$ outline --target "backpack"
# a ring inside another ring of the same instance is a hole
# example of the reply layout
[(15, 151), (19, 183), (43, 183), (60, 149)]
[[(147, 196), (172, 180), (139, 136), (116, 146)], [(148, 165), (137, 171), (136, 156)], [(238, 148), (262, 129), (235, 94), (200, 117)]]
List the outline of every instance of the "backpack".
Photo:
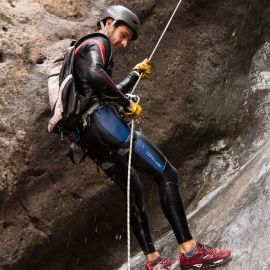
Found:
[[(99, 36), (104, 34), (95, 33), (85, 36), (78, 40), (77, 42), (73, 41), (63, 57), (61, 57), (54, 61), (48, 80), (48, 89), (49, 101), (52, 113), (51, 117), (48, 124), (48, 131), (51, 132), (57, 128), (61, 133), (61, 138), (63, 134), (69, 135), (68, 136), (71, 141), (69, 155), (71, 161), (75, 164), (74, 157), (74, 147), (80, 139), (80, 135), (82, 128), (81, 118), (83, 113), (87, 106), (89, 100), (88, 100), (77, 91), (73, 73), (74, 58), (80, 46), (92, 41), (91, 37)], [(101, 51), (104, 62), (105, 64), (105, 53), (102, 49), (100, 43), (96, 41), (98, 44)], [(80, 161), (80, 162), (84, 161), (86, 154), (86, 150), (82, 149), (84, 153)], [(112, 56), (112, 49), (111, 51), (106, 66), (110, 63)]]
[[(75, 82), (73, 74), (73, 66), (76, 50), (80, 45), (84, 45), (87, 40), (91, 40), (91, 37), (99, 36), (103, 34), (95, 33), (83, 37), (75, 42), (73, 41), (70, 46), (67, 50), (64, 56), (54, 61), (48, 80), (48, 87), (49, 101), (52, 113), (51, 117), (48, 124), (48, 131), (52, 132), (57, 125), (60, 125), (62, 130), (74, 130), (87, 104), (88, 100), (83, 96), (79, 94), (76, 88)], [(111, 52), (110, 54), (110, 60), (111, 58)]]

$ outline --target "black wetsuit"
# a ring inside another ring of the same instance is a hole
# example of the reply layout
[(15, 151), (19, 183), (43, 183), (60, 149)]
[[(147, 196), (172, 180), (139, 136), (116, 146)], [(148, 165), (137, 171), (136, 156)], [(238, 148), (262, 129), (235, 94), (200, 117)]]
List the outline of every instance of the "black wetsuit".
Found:
[[(87, 154), (105, 171), (107, 175), (126, 192), (128, 167), (128, 153), (130, 133), (130, 129), (126, 122), (120, 117), (117, 107), (120, 105), (126, 108), (129, 104), (129, 99), (124, 95), (130, 91), (132, 87), (138, 79), (138, 74), (132, 70), (120, 84), (116, 85), (110, 78), (112, 69), (111, 44), (107, 37), (101, 34), (94, 34), (76, 49), (74, 68), (76, 84), (79, 91), (88, 101), (89, 107), (98, 102), (98, 107), (87, 118), (87, 125), (82, 133), (79, 145), (87, 150)], [(152, 241), (148, 223), (148, 219), (144, 204), (142, 188), (141, 183), (136, 170), (140, 171), (153, 179), (158, 186), (162, 208), (174, 232), (179, 243), (192, 239), (188, 226), (185, 212), (178, 188), (178, 184), (179, 178), (176, 170), (160, 151), (153, 145), (139, 132), (135, 132), (134, 136), (131, 177), (131, 227), (144, 253), (147, 254), (154, 252), (155, 248)]]

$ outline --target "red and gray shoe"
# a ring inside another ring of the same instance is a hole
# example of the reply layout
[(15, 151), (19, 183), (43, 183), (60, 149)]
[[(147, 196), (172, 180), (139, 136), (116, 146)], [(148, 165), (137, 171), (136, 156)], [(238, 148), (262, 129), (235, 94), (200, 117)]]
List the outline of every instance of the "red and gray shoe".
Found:
[(175, 261), (169, 260), (162, 256), (160, 256), (160, 257), (153, 261), (148, 262), (146, 265), (146, 269), (149, 270), (172, 270), (174, 269), (179, 265), (177, 261)]
[(222, 264), (228, 260), (232, 255), (231, 250), (227, 249), (215, 249), (203, 244), (199, 243), (197, 243), (197, 249), (194, 255), (190, 257), (185, 255), (184, 253), (180, 253), (179, 257), (181, 269), (183, 270), (200, 269), (216, 266)]

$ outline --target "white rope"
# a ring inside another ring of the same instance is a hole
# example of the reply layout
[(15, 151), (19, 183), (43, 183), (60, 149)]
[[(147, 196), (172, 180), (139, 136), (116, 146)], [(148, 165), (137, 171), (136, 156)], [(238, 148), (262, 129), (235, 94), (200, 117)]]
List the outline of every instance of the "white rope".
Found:
[[(160, 43), (170, 24), (176, 12), (182, 1), (183, 0), (179, 0), (178, 4), (177, 5), (168, 22), (160, 37), (158, 41), (149, 58), (149, 60), (150, 62), (152, 58)], [(140, 81), (143, 74), (141, 74), (132, 91), (131, 93), (132, 95), (135, 90), (139, 82)]]
[[(130, 270), (130, 183), (131, 169), (132, 149), (133, 138), (134, 130), (134, 121), (132, 118), (131, 122), (131, 126), (130, 145), (129, 152), (128, 169), (127, 190), (127, 248), (128, 252), (127, 259), (127, 269)], [(160, 37), (158, 41), (149, 58), (150, 62), (152, 58), (160, 43), (170, 24), (176, 12), (182, 1), (183, 0), (179, 0), (179, 1), (167, 24)], [(132, 95), (135, 90), (143, 74), (141, 74), (134, 87), (131, 93)]]
[(130, 147), (128, 165), (128, 172), (127, 191), (127, 240), (128, 246), (127, 244), (128, 264), (128, 268), (126, 269), (130, 270), (130, 180), (131, 170), (132, 148), (134, 129), (134, 120), (132, 120), (131, 123)]

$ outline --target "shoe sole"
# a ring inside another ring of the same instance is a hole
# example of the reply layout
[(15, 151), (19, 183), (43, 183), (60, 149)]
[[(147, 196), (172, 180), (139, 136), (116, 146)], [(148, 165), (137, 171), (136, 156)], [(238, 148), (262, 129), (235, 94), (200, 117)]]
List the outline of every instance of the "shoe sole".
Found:
[(230, 257), (226, 258), (222, 261), (218, 263), (216, 263), (206, 264), (199, 267), (195, 266), (187, 268), (185, 268), (181, 267), (181, 270), (193, 270), (202, 269), (214, 267), (219, 266), (229, 261), (232, 257), (231, 255)]
[(172, 270), (176, 269), (179, 265), (179, 262), (177, 261), (174, 263), (173, 263), (169, 269)]

